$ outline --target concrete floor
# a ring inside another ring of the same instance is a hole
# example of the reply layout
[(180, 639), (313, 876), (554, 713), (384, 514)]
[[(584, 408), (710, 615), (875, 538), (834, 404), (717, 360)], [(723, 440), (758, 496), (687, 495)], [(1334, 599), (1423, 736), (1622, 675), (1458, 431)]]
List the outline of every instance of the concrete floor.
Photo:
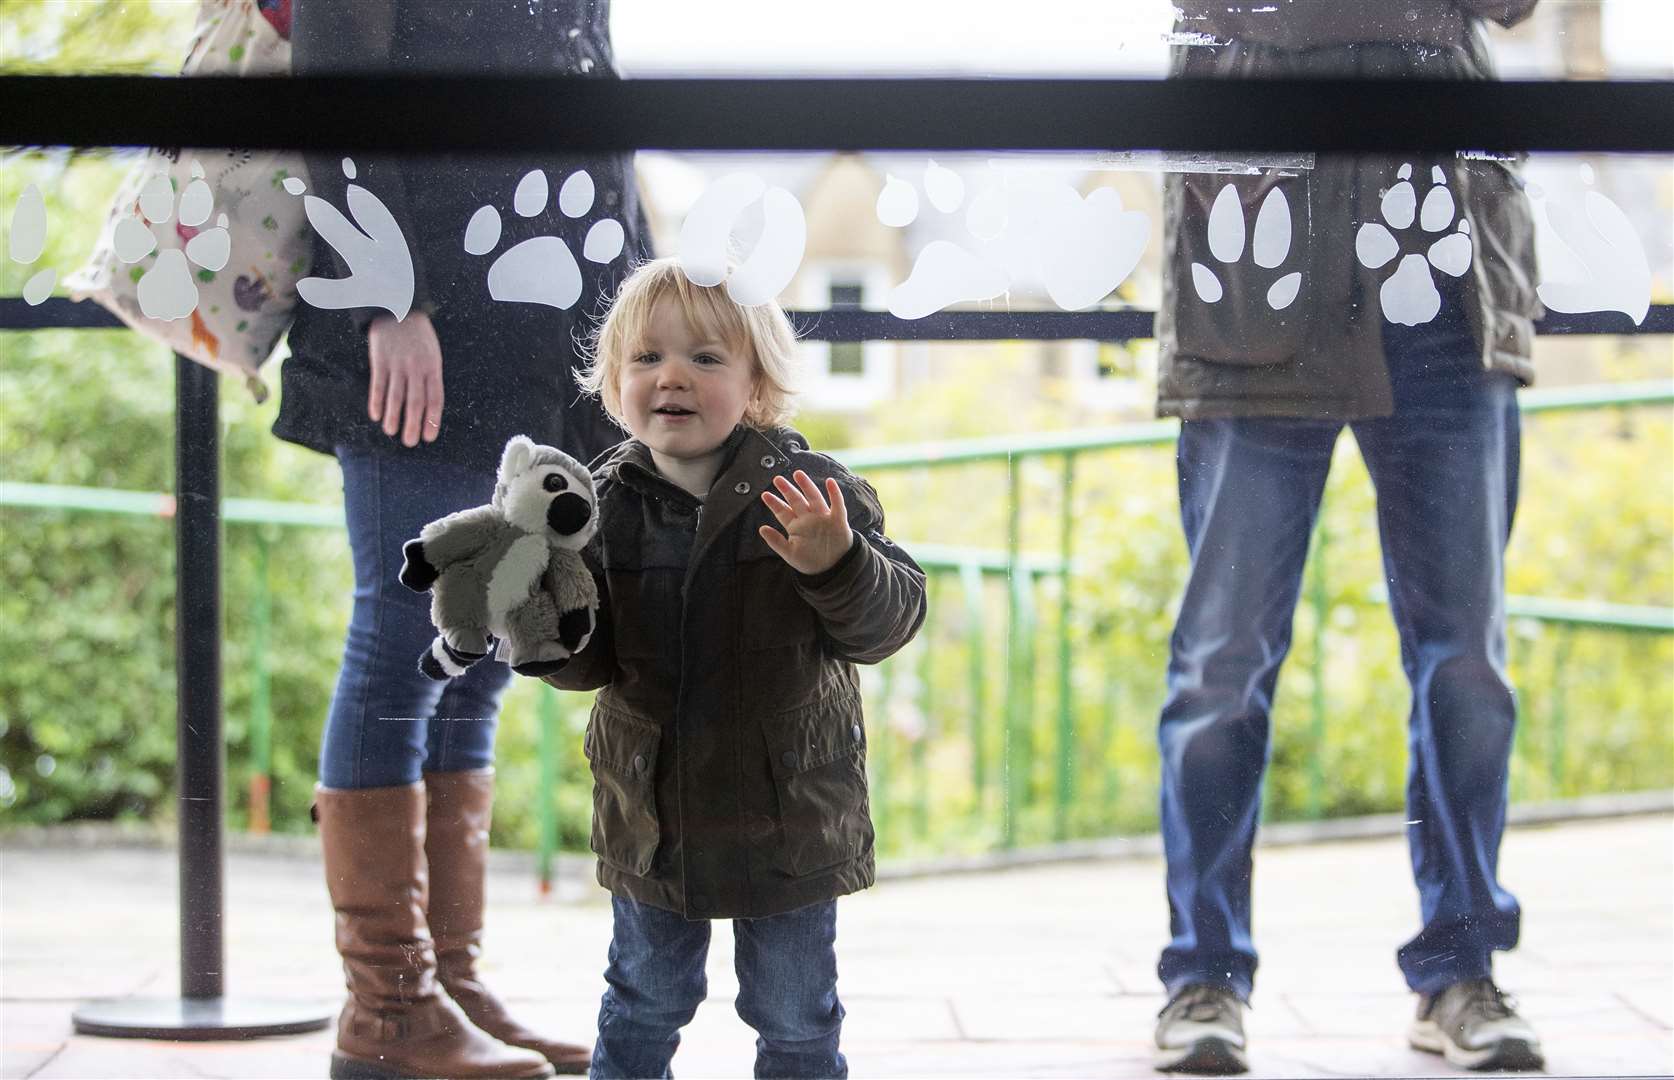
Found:
[[(1152, 971), (1167, 928), (1159, 860), (1138, 857), (888, 881), (840, 904), (840, 989), (848, 1011), (843, 1045), (855, 1077), (968, 1075), (1030, 1077), (1147, 1077), (1151, 1026), (1162, 999)], [(0, 1077), (304, 1077), (325, 1075), (331, 1032), (239, 1043), (173, 1043), (74, 1036), (69, 1013), (88, 998), (177, 993), (176, 864), (170, 851), (99, 847), (73, 850), (11, 847), (0, 852)], [(1503, 848), (1502, 875), (1524, 906), (1523, 945), (1499, 962), (1498, 975), (1543, 1037), (1553, 1073), (1596, 1075), (1674, 1074), (1674, 815), (1513, 828)], [(1403, 841), (1388, 838), (1265, 849), (1258, 853), (1255, 906), (1264, 965), (1248, 1026), (1258, 1076), (1445, 1075), (1443, 1062), (1405, 1047), (1403, 1033), (1412, 1005), (1393, 962), (1393, 949), (1413, 931), (1416, 907)], [(610, 929), (609, 906), (578, 861), (552, 897), (539, 898), (527, 871), (493, 873), (486, 975), (527, 1020), (583, 1042), (591, 1037)], [(322, 1012), (336, 1009), (342, 984), (318, 862), (295, 854), (233, 854), (227, 863), (228, 994), (318, 1001)], [(735, 1016), (730, 934), (718, 930), (710, 961), (711, 997), (688, 1030), (673, 1066), (682, 1077), (749, 1076), (754, 1035)]]

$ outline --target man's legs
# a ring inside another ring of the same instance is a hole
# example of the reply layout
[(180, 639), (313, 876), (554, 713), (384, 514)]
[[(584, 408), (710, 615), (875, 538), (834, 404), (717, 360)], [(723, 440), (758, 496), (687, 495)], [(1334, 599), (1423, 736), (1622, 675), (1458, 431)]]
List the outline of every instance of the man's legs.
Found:
[(1492, 951), (1514, 947), (1520, 926), (1518, 901), (1495, 880), (1508, 796), (1508, 777), (1516, 710), (1505, 668), (1504, 555), (1517, 495), (1519, 459), (1519, 414), (1511, 378), (1479, 372), (1450, 391), (1399, 401), (1395, 417), (1354, 425), (1356, 437), (1377, 488), (1379, 521), (1392, 611), (1413, 696), (1409, 730), (1408, 833), (1415, 880), (1420, 894), (1422, 929), (1397, 955), (1410, 988), (1429, 995), (1462, 980), (1489, 977)]
[(1250, 921), (1251, 858), (1269, 739), (1269, 715), (1279, 668), (1291, 641), (1291, 622), (1309, 542), (1340, 424), (1328, 421), (1240, 418), (1184, 422), (1178, 445), (1180, 503), (1192, 568), (1171, 642), (1168, 689), (1160, 720), (1162, 830), (1167, 859), (1172, 938), (1157, 968), (1171, 998), (1192, 984), (1214, 984), (1248, 998), (1257, 961)]

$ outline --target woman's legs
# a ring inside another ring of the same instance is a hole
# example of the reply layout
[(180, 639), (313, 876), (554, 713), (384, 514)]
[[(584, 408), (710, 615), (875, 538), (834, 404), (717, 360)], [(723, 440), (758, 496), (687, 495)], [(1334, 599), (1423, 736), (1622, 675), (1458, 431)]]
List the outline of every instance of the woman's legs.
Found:
[(398, 583), (402, 546), (432, 520), (485, 501), (493, 495), (493, 473), (417, 460), (409, 455), (340, 449), (346, 518), (355, 574), (354, 604), (342, 664), (323, 738), (316, 809), (350, 997), (339, 1024), (333, 1076), (549, 1077), (552, 1070), (542, 1053), (506, 1044), (468, 1021), (440, 980), (430, 907), (433, 896), (459, 912), (452, 939), (465, 954), (481, 939), (481, 870), (486, 851), (487, 797), (456, 799), (466, 809), (439, 813), (423, 779), (426, 770), (441, 781), (490, 775), (496, 712), (510, 673), (503, 665), (486, 660), (446, 685), (423, 676), (416, 665), (433, 638), (428, 598)]
[(480, 768), (490, 765), (498, 702), (511, 676), (508, 668), (491, 660), (481, 661), (460, 678), (441, 684), (419, 673), (417, 662), (436, 634), (429, 617), (430, 595), (412, 592), (398, 582), (402, 545), (433, 519), (490, 500), (495, 479), (490, 472), (412, 459), (401, 454), (343, 448), (337, 454), (343, 470), (345, 511), (355, 571), (354, 604), (338, 680), (325, 727), (320, 764), (321, 783), (332, 789), (358, 789), (416, 783), (424, 773)]

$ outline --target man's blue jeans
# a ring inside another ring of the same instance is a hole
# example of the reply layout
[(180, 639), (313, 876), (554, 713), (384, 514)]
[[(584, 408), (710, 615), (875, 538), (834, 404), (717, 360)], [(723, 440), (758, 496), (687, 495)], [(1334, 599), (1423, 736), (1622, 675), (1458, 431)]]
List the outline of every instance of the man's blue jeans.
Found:
[[(1520, 428), (1513, 380), (1484, 370), (1458, 307), (1425, 327), (1386, 329), (1385, 338), (1396, 402), (1393, 416), (1350, 425), (1374, 483), (1385, 573), (1412, 701), (1409, 723), (1408, 837), (1423, 929), (1397, 953), (1409, 987), (1424, 994), (1490, 972), (1491, 952), (1515, 946), (1519, 925), (1518, 902), (1496, 880), (1498, 849), (1504, 825), (1516, 704), (1505, 671), (1503, 557), (1517, 498)], [(1307, 550), (1341, 423), (1298, 419), (1237, 418), (1185, 422), (1178, 443), (1180, 502), (1192, 568), (1171, 643), (1167, 696), (1160, 716), (1161, 807), (1172, 937), (1158, 971), (1171, 996), (1192, 982), (1225, 985), (1247, 999), (1257, 963), (1250, 909), (1252, 859), (1275, 684), (1286, 653)]]
[[(837, 996), (835, 951), (836, 901), (827, 901), (768, 918), (733, 920), (736, 967), (740, 988), (735, 1007), (740, 1017), (758, 1033), (755, 1077), (846, 1077), (849, 1071), (838, 1046), (845, 1011)], [(688, 921), (684, 916), (621, 897), (613, 897), (614, 929), (591, 1069), (592, 1078), (669, 1077), (680, 1029), (691, 1020), (707, 992), (705, 967), (711, 931), (709, 920)]]
[(429, 617), (430, 595), (412, 592), (398, 582), (403, 544), (434, 519), (490, 500), (495, 482), (494, 471), (423, 460), (421, 455), (339, 448), (337, 454), (343, 473), (345, 513), (355, 577), (354, 599), (341, 668), (322, 739), (320, 779), (327, 788), (356, 789), (411, 784), (424, 773), (478, 769), (491, 765), (498, 705), (512, 673), (504, 664), (485, 658), (459, 677), (443, 683), (424, 677), (417, 662), (436, 634)]

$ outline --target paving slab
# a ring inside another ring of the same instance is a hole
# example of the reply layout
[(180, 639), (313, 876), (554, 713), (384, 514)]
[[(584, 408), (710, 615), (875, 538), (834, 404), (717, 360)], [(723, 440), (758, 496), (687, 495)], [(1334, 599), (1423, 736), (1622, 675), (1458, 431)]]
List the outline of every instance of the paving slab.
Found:
[[(839, 906), (839, 989), (849, 1013), (843, 1044), (854, 1076), (1150, 1077), (1150, 1032), (1162, 1000), (1154, 963), (1168, 931), (1160, 859), (1144, 856), (889, 880)], [(177, 968), (176, 864), (172, 852), (155, 848), (0, 848), (0, 1077), (291, 1077), (323, 1075), (332, 1033), (241, 1043), (172, 1043), (73, 1036), (69, 1012), (88, 997), (173, 993)], [(1674, 1073), (1674, 815), (1666, 814), (1511, 829), (1502, 856), (1503, 877), (1524, 906), (1523, 947), (1499, 959), (1497, 972), (1541, 1032), (1555, 1073), (1638, 1076)], [(1412, 1006), (1393, 953), (1415, 930), (1416, 904), (1403, 840), (1393, 837), (1262, 849), (1257, 856), (1255, 911), (1262, 965), (1248, 1026), (1256, 1076), (1457, 1076), (1442, 1060), (1404, 1045)], [(528, 874), (499, 863), (492, 871), (484, 976), (530, 1024), (582, 1041), (593, 1032), (610, 934), (609, 896), (581, 876), (543, 898)], [(228, 858), (226, 919), (228, 992), (329, 1003), (341, 1000), (342, 977), (318, 861), (292, 854), (236, 852)], [(731, 931), (718, 925), (707, 962), (711, 994), (684, 1035), (674, 1070), (684, 1078), (750, 1075), (755, 1035), (736, 1016)]]

